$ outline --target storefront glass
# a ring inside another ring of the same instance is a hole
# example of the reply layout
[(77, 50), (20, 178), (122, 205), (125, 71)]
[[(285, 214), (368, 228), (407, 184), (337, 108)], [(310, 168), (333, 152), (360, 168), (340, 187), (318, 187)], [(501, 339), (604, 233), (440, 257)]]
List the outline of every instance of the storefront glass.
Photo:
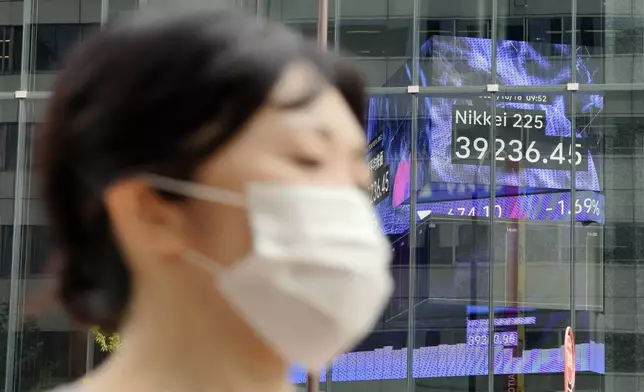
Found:
[[(361, 62), (374, 100), (386, 102), (390, 114), (380, 123), (392, 129), (406, 121), (395, 113), (408, 104), (411, 147), (394, 137), (383, 137), (379, 146), (369, 145), (368, 159), (371, 163), (381, 149), (385, 160), (373, 166), (374, 187), (388, 195), (373, 197), (386, 232), (395, 232), (394, 249), (397, 262), (402, 256), (409, 276), (395, 278), (408, 283), (409, 310), (401, 314), (407, 325), (405, 346), (396, 340), (371, 348), (361, 346), (337, 358), (327, 376), (332, 379), (327, 388), (355, 390), (378, 387), (386, 390), (487, 391), (564, 391), (564, 345), (566, 328), (573, 328), (576, 346), (576, 391), (642, 390), (640, 309), (638, 305), (641, 223), (642, 150), (637, 141), (642, 138), (637, 111), (641, 82), (638, 77), (642, 64), (642, 4), (613, 1), (415, 1), (407, 8), (386, 4), (388, 24), (412, 15), (407, 34), (372, 27), (361, 34), (377, 35), (384, 43), (397, 42), (397, 51), (411, 46), (411, 58), (393, 70), (381, 66), (401, 59), (386, 54), (378, 63)], [(343, 20), (367, 19), (362, 26), (373, 25), (378, 7), (364, 4), (361, 16), (358, 1), (336, 0), (342, 6), (330, 18), (329, 25), (342, 26)], [(369, 39), (344, 41), (341, 29), (336, 31), (335, 41), (361, 61), (376, 43)], [(380, 136), (372, 133), (373, 125), (367, 123), (367, 136), (377, 144)], [(392, 224), (391, 215), (397, 213), (398, 223), (409, 217), (408, 226)], [(402, 88), (408, 93), (407, 103), (393, 94)], [(405, 374), (393, 359), (406, 358)], [(404, 240), (410, 245), (402, 250), (395, 246)], [(383, 333), (378, 330), (366, 341), (372, 341)], [(409, 165), (400, 163), (409, 150)], [(347, 379), (347, 365), (354, 373)]]
[[(395, 293), (374, 332), (350, 352), (341, 354), (318, 375), (321, 391), (531, 391), (564, 391), (564, 331), (573, 328), (576, 346), (576, 391), (644, 391), (644, 228), (644, 14), (644, 7), (639, 0), (328, 0), (328, 47), (357, 62), (368, 85), (365, 125), (373, 182), (369, 191), (394, 253)], [(0, 391), (35, 391), (78, 378), (106, 358), (88, 333), (71, 323), (58, 308), (35, 316), (29, 298), (51, 285), (45, 222), (40, 209), (30, 152), (55, 75), (69, 49), (119, 14), (168, 0), (0, 0), (0, 292), (3, 309), (0, 315)], [(225, 2), (280, 22), (315, 40), (318, 29), (318, 0), (230, 0)], [(290, 378), (302, 391), (306, 386), (306, 374), (294, 366)]]

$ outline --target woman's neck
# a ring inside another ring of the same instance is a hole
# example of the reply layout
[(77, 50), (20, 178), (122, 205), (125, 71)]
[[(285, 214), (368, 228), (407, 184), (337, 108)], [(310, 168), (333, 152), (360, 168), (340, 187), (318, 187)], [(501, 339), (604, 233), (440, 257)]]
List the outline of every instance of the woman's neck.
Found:
[(121, 339), (123, 345), (97, 374), (88, 380), (93, 385), (110, 385), (106, 390), (154, 392), (206, 392), (215, 391), (240, 392), (261, 390), (267, 392), (286, 392), (291, 389), (287, 379), (287, 367), (282, 360), (259, 339), (248, 326), (239, 319), (225, 301), (218, 296), (209, 276), (194, 276), (195, 272), (179, 265), (176, 271), (169, 271), (173, 276), (138, 277), (139, 287), (135, 288), (129, 312), (130, 316), (122, 330)]

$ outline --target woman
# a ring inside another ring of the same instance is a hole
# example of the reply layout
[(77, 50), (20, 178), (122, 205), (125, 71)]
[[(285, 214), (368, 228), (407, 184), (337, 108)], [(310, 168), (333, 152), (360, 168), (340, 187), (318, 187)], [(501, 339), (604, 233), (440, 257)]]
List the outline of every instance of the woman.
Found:
[(287, 369), (292, 363), (317, 371), (336, 354), (350, 348), (370, 330), (391, 293), (389, 245), (373, 221), (374, 214), (364, 190), (370, 180), (364, 159), (365, 142), (361, 126), (363, 87), (356, 70), (278, 26), (231, 12), (217, 11), (170, 18), (143, 17), (110, 27), (79, 48), (60, 77), (52, 99), (38, 152), (46, 207), (49, 214), (56, 255), (61, 256), (60, 298), (71, 316), (86, 325), (121, 331), (123, 346), (82, 384), (62, 387), (61, 391), (96, 392), (289, 391)]

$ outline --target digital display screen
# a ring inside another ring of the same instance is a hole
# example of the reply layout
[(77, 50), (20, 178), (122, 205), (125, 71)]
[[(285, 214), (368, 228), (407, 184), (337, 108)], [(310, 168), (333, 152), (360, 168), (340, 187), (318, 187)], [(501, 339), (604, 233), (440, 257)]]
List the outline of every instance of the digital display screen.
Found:
[(539, 110), (499, 109), (494, 121), (496, 125), (494, 147), (489, 146), (488, 141), (492, 115), (486, 110), (480, 111), (468, 106), (454, 105), (452, 117), (452, 154), (451, 159), (453, 164), (490, 165), (491, 161), (490, 156), (493, 155), (498, 167), (511, 169), (528, 168), (559, 170), (570, 170), (573, 161), (579, 171), (588, 171), (588, 155), (584, 137), (576, 140), (574, 150), (571, 137), (550, 136), (545, 133), (547, 121), (546, 112)]
[[(487, 345), (479, 345), (459, 344), (416, 348), (413, 353), (413, 378), (433, 378), (483, 376), (488, 374)], [(348, 382), (378, 380), (403, 380), (407, 378), (407, 348), (399, 349), (391, 347), (384, 347), (370, 351), (351, 352), (340, 355), (333, 360), (331, 371), (331, 382)], [(495, 374), (562, 374), (564, 367), (563, 346), (558, 348), (531, 349), (525, 350), (520, 357), (513, 357), (512, 352), (516, 347), (501, 347), (494, 360)], [(577, 372), (590, 372), (598, 374), (605, 374), (605, 344), (592, 341), (587, 343), (576, 343), (577, 367)], [(306, 383), (307, 373), (303, 368), (293, 366), (289, 376), (291, 383)], [(320, 381), (325, 382), (328, 378), (325, 370), (320, 375)]]
[[(490, 343), (487, 308), (483, 307), (480, 314), (467, 313), (464, 319), (445, 302), (461, 303), (465, 298), (479, 298), (476, 291), (489, 274), (473, 269), (479, 261), (489, 263), (489, 246), (505, 249), (494, 254), (502, 262), (506, 255), (511, 225), (505, 235), (489, 236), (490, 225), (461, 225), (459, 220), (444, 217), (470, 217), (538, 221), (570, 221), (604, 223), (605, 199), (602, 190), (603, 135), (598, 132), (604, 103), (601, 93), (573, 95), (569, 93), (498, 93), (493, 108), (491, 96), (476, 94), (419, 94), (417, 112), (413, 110), (410, 94), (375, 95), (369, 98), (366, 118), (367, 160), (373, 179), (368, 191), (387, 234), (401, 234), (394, 243), (403, 266), (407, 260), (410, 213), (420, 220), (440, 218), (419, 226), (417, 241), (423, 241), (416, 251), (417, 268), (426, 267), (428, 272), (416, 272), (417, 291), (440, 301), (421, 301), (414, 309), (418, 347), (413, 347), (413, 378), (468, 377), (488, 374), (488, 349), (494, 344), (494, 374), (551, 374), (563, 372), (563, 342), (557, 338), (569, 323), (568, 305), (557, 302), (569, 294), (554, 276), (540, 275), (538, 269), (532, 269), (526, 283), (535, 285), (524, 305), (537, 309), (495, 309), (495, 332)], [(571, 82), (575, 73), (578, 83), (593, 84), (600, 65), (575, 52), (568, 45), (501, 40), (496, 43), (497, 81), (503, 86), (561, 85)], [(420, 46), (419, 85), (436, 87), (485, 86), (491, 81), (492, 40), (480, 38), (434, 36)], [(387, 319), (388, 331), (375, 332), (357, 348), (334, 359), (328, 372), (321, 372), (322, 383), (330, 376), (333, 382), (406, 379), (408, 364), (407, 334), (398, 330), (396, 322), (406, 325), (404, 306), (391, 302), (399, 319)], [(562, 253), (559, 225), (534, 223), (526, 224), (525, 262), (536, 265), (545, 260), (557, 266), (568, 257)], [(602, 335), (580, 334), (576, 346), (578, 372), (605, 373), (605, 347)], [(387, 85), (412, 86), (412, 62), (407, 62), (392, 76)], [(587, 263), (592, 266), (596, 237), (602, 234), (590, 225), (584, 225)], [(591, 313), (577, 312), (578, 330), (589, 330)], [(416, 137), (417, 156), (411, 157), (412, 116), (416, 116)], [(301, 369), (293, 368), (292, 382), (304, 382), (307, 374)], [(593, 301), (603, 296), (586, 293), (587, 309), (602, 307)], [(444, 326), (435, 320), (448, 321), (453, 334), (443, 334)], [(417, 195), (416, 210), (412, 212), (409, 204), (412, 193)], [(593, 278), (592, 269), (585, 272), (587, 280)], [(490, 163), (496, 168), (493, 183)], [(412, 181), (412, 163), (417, 177)], [(493, 192), (496, 203), (489, 202)], [(493, 124), (496, 132), (489, 136)]]
[[(571, 192), (565, 192), (527, 195), (508, 197), (499, 197), (495, 198), (494, 216), (503, 219), (521, 219), (555, 221), (569, 220), (573, 210), (578, 221), (583, 221), (603, 223), (603, 216), (604, 195), (589, 191), (577, 191), (576, 200), (573, 208), (571, 204)], [(421, 204), (417, 209), (417, 216), (422, 220), (431, 215), (452, 216), (489, 217), (491, 212), (490, 199), (464, 199), (450, 201)]]
[(372, 203), (378, 204), (390, 196), (391, 183), (390, 180), (391, 173), (388, 165), (385, 165), (385, 152), (381, 145), (383, 136), (381, 133), (371, 142), (369, 144), (367, 148), (367, 154), (371, 157), (368, 162), (368, 166), (370, 170), (372, 180), (368, 188), (368, 192)]
[[(536, 323), (536, 317), (522, 317), (518, 318), (498, 318), (494, 319), (495, 331), (499, 331), (494, 333), (494, 346), (513, 347), (518, 346), (519, 336), (517, 330), (509, 331), (501, 331), (505, 327), (515, 327), (519, 325), (528, 325)], [(470, 346), (487, 346), (489, 337), (489, 320), (467, 320), (466, 344)]]
[[(536, 317), (518, 317), (514, 318), (494, 318), (495, 331), (499, 331), (494, 333), (494, 346), (513, 347), (518, 346), (519, 338), (517, 330), (503, 331), (504, 327), (508, 327), (516, 329), (516, 326), (523, 325), (532, 325), (536, 323)], [(484, 346), (488, 345), (489, 320), (467, 320), (466, 343), (471, 346), (483, 345)]]
[[(603, 137), (590, 131), (590, 125), (599, 120), (598, 114), (603, 110), (603, 97), (598, 94), (577, 94), (573, 108), (569, 94), (503, 94), (498, 94), (494, 119), (490, 96), (419, 96), (417, 156), (411, 160), (411, 101), (408, 95), (373, 96), (369, 99), (367, 115), (368, 162), (373, 179), (369, 192), (387, 234), (403, 234), (409, 227), (412, 161), (416, 164), (417, 217), (422, 219), (432, 215), (488, 217), (493, 209), (498, 218), (556, 221), (569, 219), (574, 212), (576, 220), (604, 223), (604, 198), (601, 192), (600, 169)], [(575, 71), (579, 80), (592, 85), (597, 66), (582, 56), (574, 56), (569, 46), (515, 41), (499, 41), (497, 53), (497, 78), (502, 85), (539, 85), (568, 83)], [(462, 37), (443, 37), (435, 36), (422, 45), (420, 56), (428, 60), (420, 70), (420, 85), (445, 86), (484, 85), (489, 82), (491, 58), (491, 43), (489, 39)], [(395, 85), (411, 85), (411, 64), (405, 64), (392, 78)], [(496, 161), (495, 183), (496, 203), (491, 209), (489, 198), (491, 193), (490, 170), (491, 156)], [(576, 171), (575, 186), (578, 200), (571, 204), (572, 170), (573, 163)], [(575, 142), (573, 146), (571, 112), (576, 114)], [(490, 127), (494, 123), (496, 127), (494, 142), (490, 143)]]
[[(495, 332), (494, 337), (494, 346), (511, 347), (518, 345), (518, 332)], [(479, 333), (474, 333), (468, 334), (467, 339), (467, 344), (471, 346), (476, 346), (478, 345), (487, 346), (489, 337), (487, 332), (481, 332)]]
[[(520, 176), (511, 170), (497, 173), (495, 183), (529, 188), (570, 189), (572, 183), (568, 158), (578, 162), (577, 150), (583, 159), (577, 166), (576, 189), (600, 191), (597, 165), (591, 152), (598, 142), (586, 130), (603, 108), (603, 97), (599, 95), (577, 95), (574, 107), (578, 125), (576, 131), (576, 145), (571, 155), (572, 104), (567, 94), (520, 94), (510, 95), (498, 94), (496, 119), (491, 119), (491, 100), (487, 97), (426, 97), (420, 106), (426, 115), (424, 130), (427, 134), (430, 161), (428, 181), (439, 182), (489, 183), (489, 168), (462, 162), (452, 162), (454, 133), (464, 132), (468, 128), (481, 131), (487, 140), (492, 121), (497, 125), (495, 146), (489, 146), (494, 152), (498, 168), (504, 168), (502, 157), (510, 164), (510, 156), (527, 170)], [(598, 65), (581, 56), (576, 56), (568, 45), (523, 42), (506, 40), (497, 42), (497, 79), (499, 84), (528, 86), (535, 85), (564, 84), (570, 82), (574, 71), (579, 82), (593, 85)], [(420, 75), (422, 80), (441, 86), (484, 85), (489, 84), (491, 65), (491, 43), (490, 39), (461, 37), (457, 38), (434, 36), (422, 46), (421, 54), (431, 59), (431, 68)], [(471, 141), (471, 151), (475, 154), (474, 137)], [(454, 115), (457, 110), (461, 112), (458, 119)], [(479, 141), (478, 149), (484, 148)]]
[[(495, 330), (495, 344), (494, 373), (498, 375), (517, 374), (553, 374), (562, 373), (564, 368), (563, 341), (557, 338), (557, 332), (563, 332), (569, 321), (569, 313), (565, 311), (531, 311), (524, 309), (528, 314), (521, 317), (504, 315), (502, 311), (494, 318)], [(465, 341), (414, 348), (413, 353), (413, 378), (425, 378), (462, 377), (484, 375), (488, 375), (488, 346), (487, 341), (488, 319), (475, 319), (465, 318), (461, 320), (466, 330)], [(341, 354), (333, 360), (330, 370), (332, 382), (345, 382), (375, 380), (401, 380), (407, 378), (407, 351), (404, 338), (400, 346), (385, 345), (372, 349), (359, 348), (353, 352)], [(605, 373), (605, 344), (588, 337), (579, 337), (576, 346), (577, 372)], [(304, 383), (306, 379), (306, 370), (293, 366), (290, 377), (292, 383)], [(578, 315), (578, 328), (583, 329), (593, 317), (581, 311)], [(517, 330), (521, 325), (524, 329), (524, 338), (527, 342), (527, 347), (519, 348), (519, 334)], [(327, 372), (323, 369), (320, 374), (321, 383), (327, 380)], [(381, 335), (385, 340), (388, 331)], [(423, 331), (419, 329), (418, 333), (421, 337)], [(481, 317), (474, 314), (467, 317)], [(516, 310), (506, 312), (516, 314)]]

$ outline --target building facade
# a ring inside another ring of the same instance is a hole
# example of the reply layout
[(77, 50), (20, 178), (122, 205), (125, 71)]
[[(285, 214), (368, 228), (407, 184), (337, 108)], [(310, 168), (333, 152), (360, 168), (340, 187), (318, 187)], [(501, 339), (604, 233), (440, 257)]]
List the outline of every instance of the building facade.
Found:
[[(341, 355), (321, 372), (319, 388), (325, 392), (402, 391), (564, 391), (564, 333), (569, 326), (575, 335), (576, 391), (644, 391), (644, 1), (632, 0), (329, 0), (327, 44), (359, 64), (369, 87), (364, 129), (369, 140), (367, 156), (374, 180), (369, 192), (394, 251), (395, 294), (373, 333), (352, 351)], [(165, 0), (0, 0), (0, 359), (0, 390), (8, 392), (38, 391), (81, 377), (105, 358), (88, 333), (68, 320), (59, 308), (35, 313), (32, 299), (53, 283), (48, 267), (49, 249), (31, 158), (32, 143), (55, 76), (67, 51), (120, 13)], [(228, 0), (229, 4), (282, 22), (310, 38), (317, 36), (318, 0)], [(307, 375), (293, 367), (291, 381), (304, 389)]]

